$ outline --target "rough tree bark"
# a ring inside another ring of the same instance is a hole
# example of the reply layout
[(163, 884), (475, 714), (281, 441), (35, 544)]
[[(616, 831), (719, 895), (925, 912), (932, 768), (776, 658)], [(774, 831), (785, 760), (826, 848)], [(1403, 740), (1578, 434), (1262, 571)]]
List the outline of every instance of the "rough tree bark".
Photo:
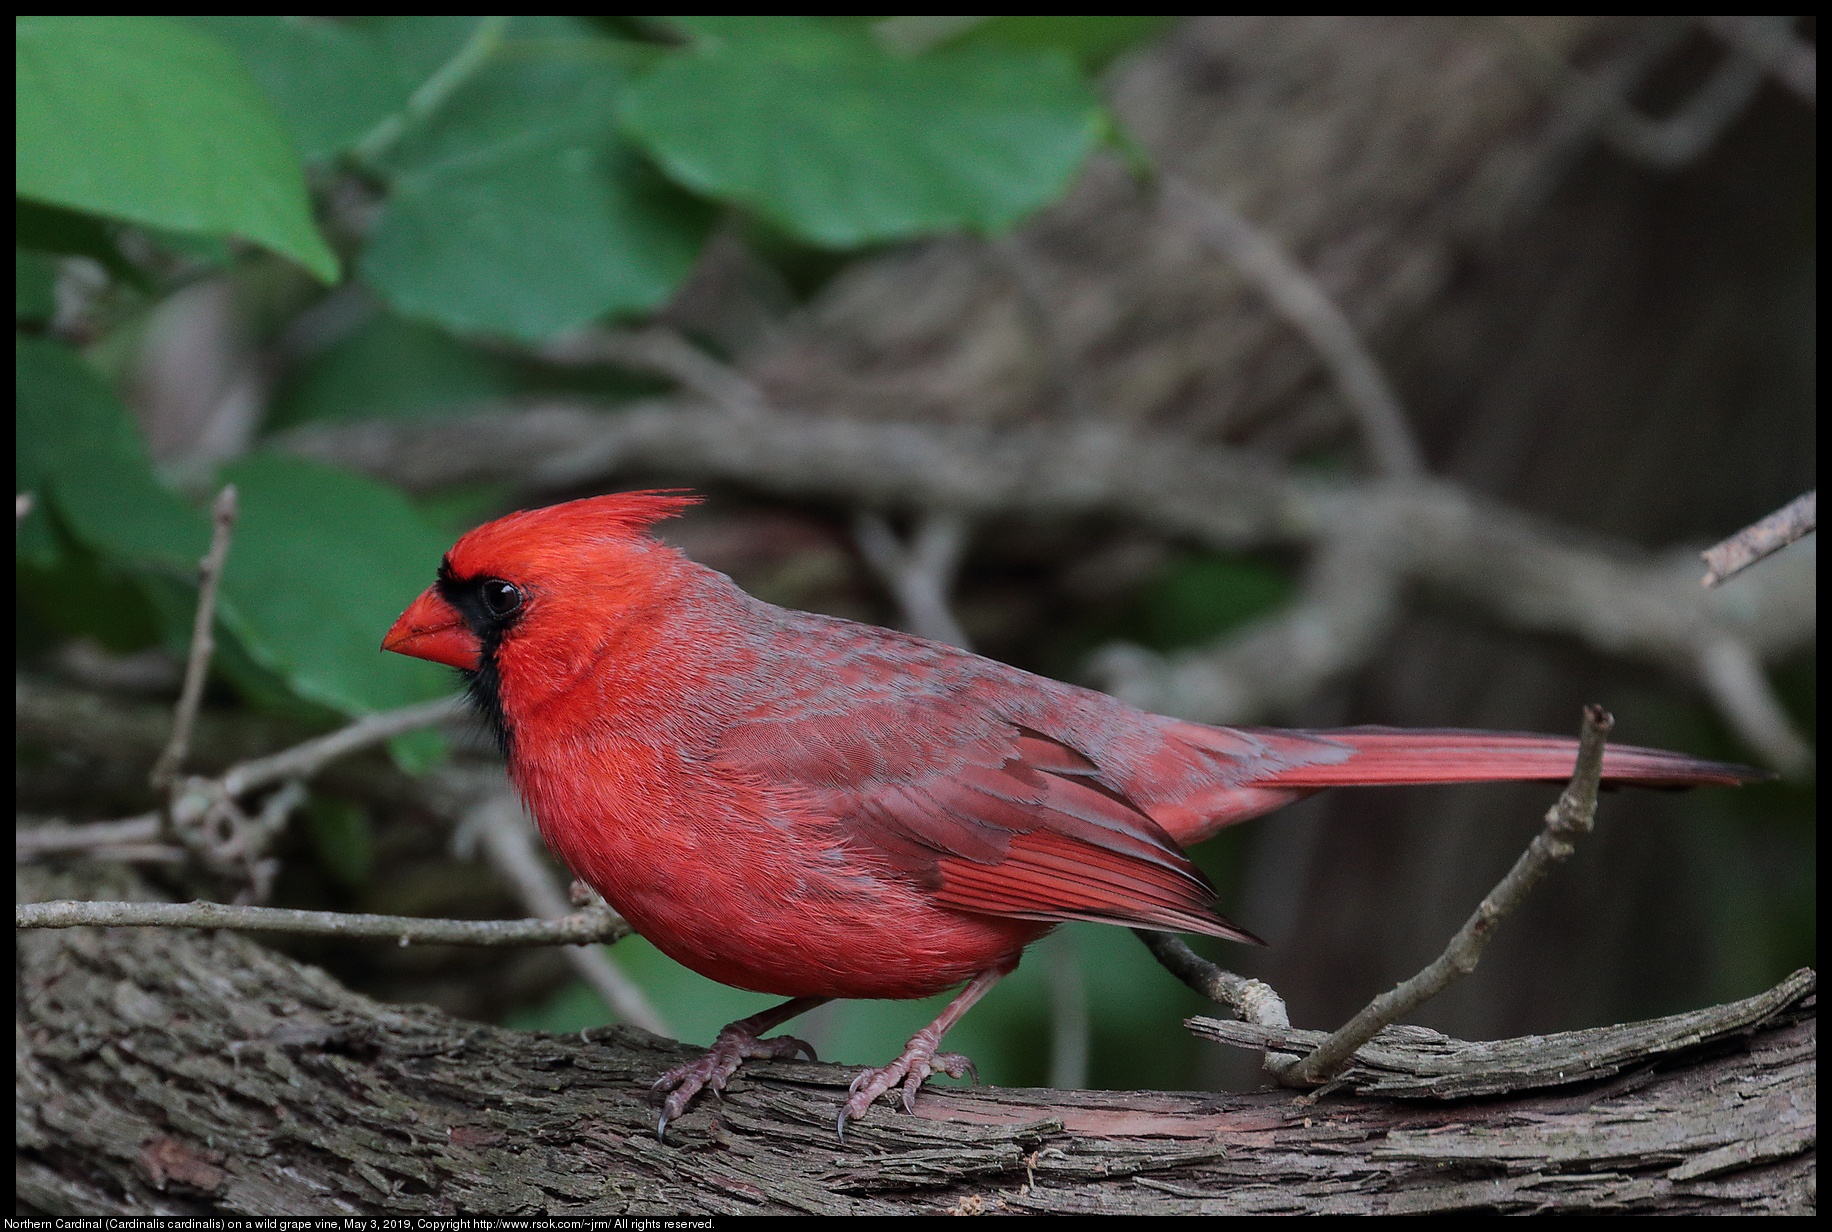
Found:
[[(344, 1214), (1113, 1212), (1118, 1213), (1413, 1213), (1463, 1211), (1810, 1213), (1815, 1200), (1815, 1022), (1811, 972), (1721, 1024), (1607, 1056), (1602, 1079), (1462, 1100), (1401, 1101), (1345, 1095), (929, 1090), (912, 1118), (883, 1105), (839, 1142), (831, 1124), (852, 1070), (801, 1062), (749, 1066), (720, 1102), (701, 1102), (658, 1143), (645, 1085), (687, 1050), (632, 1028), (607, 1028), (588, 1040), (478, 1026), (420, 1007), (389, 1007), (349, 991), (321, 972), (232, 934), (150, 929), (76, 929), (20, 933), (16, 1047), (16, 1177), (19, 1202), (31, 1211), (63, 1215)], [(20, 898), (146, 896), (145, 887), (117, 870), (98, 881), (96, 865), (21, 873)], [(1489, 1086), (1519, 1082), (1495, 1064), (1488, 1065)]]

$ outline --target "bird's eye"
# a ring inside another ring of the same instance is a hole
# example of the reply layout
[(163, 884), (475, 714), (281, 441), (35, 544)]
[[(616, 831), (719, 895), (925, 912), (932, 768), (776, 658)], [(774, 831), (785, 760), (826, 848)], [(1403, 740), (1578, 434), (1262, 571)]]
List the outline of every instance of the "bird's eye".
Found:
[(520, 608), (523, 598), (521, 591), (513, 584), (499, 580), (492, 579), (484, 582), (481, 587), (482, 595), (485, 605), (492, 614), (499, 617), (506, 616)]

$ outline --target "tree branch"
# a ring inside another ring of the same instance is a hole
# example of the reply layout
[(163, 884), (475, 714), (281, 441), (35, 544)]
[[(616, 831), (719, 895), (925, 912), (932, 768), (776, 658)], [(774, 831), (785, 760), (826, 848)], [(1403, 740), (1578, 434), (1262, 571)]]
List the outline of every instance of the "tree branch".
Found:
[(1134, 928), (1134, 932), (1163, 967), (1193, 990), (1210, 999), (1229, 1006), (1241, 1021), (1273, 1028), (1289, 1027), (1288, 1011), (1281, 997), (1267, 984), (1226, 971), (1202, 958), (1176, 935), (1151, 930)]
[(1700, 651), (1699, 670), (1702, 683), (1720, 713), (1743, 740), (1760, 753), (1763, 760), (1786, 775), (1799, 777), (1811, 767), (1815, 756), (1811, 745), (1798, 733), (1763, 669), (1746, 644), (1736, 638), (1726, 637), (1708, 643)]
[(1317, 551), (1302, 609), (1281, 626), (1256, 626), (1211, 651), (1216, 665), (1201, 669), (1202, 651), (1164, 658), (1137, 653), (1116, 686), (1134, 705), (1205, 722), (1251, 722), (1305, 695), (1254, 669), (1269, 662), (1248, 639), (1271, 638), (1311, 673), (1304, 688), (1369, 661), (1400, 597), (1413, 582), (1468, 604), (1505, 626), (1567, 637), (1607, 654), (1651, 663), (1696, 682), (1703, 648), (1729, 635), (1761, 662), (1773, 662), (1812, 644), (1816, 629), (1816, 575), (1812, 540), (1747, 578), (1731, 600), (1697, 588), (1695, 559), (1653, 558), (1525, 516), (1437, 479), (1400, 486), (1342, 481), (1279, 469), (1235, 450), (1093, 422), (1004, 429), (831, 418), (780, 410), (751, 422), (694, 402), (652, 401), (607, 417), (581, 402), (546, 402), (526, 411), (425, 425), (396, 422), (317, 427), (290, 435), (286, 448), (422, 489), (482, 478), (512, 479), (542, 491), (604, 481), (637, 469), (659, 470), (689, 479), (737, 481), (771, 492), (958, 513), (967, 518), (1112, 516), (1224, 550), (1307, 546)]
[(1816, 46), (1798, 37), (1793, 31), (1794, 19), (1728, 15), (1700, 17), (1702, 24), (1723, 42), (1741, 52), (1769, 72), (1789, 90), (1810, 106), (1816, 105)]
[(1441, 956), (1409, 980), (1377, 998), (1301, 1060), (1267, 1053), (1266, 1066), (1286, 1086), (1312, 1086), (1326, 1081), (1343, 1068), (1358, 1049), (1384, 1028), (1475, 970), (1481, 953), (1500, 923), (1520, 905), (1543, 876), (1573, 853), (1575, 840), (1593, 829), (1605, 742), (1614, 719), (1600, 707), (1590, 705), (1585, 711), (1573, 779), (1547, 814), (1544, 827), (1506, 875), (1484, 899), (1447, 946)]
[(453, 696), (365, 716), (337, 730), (275, 754), (236, 765), (220, 777), (221, 790), (232, 797), (284, 779), (312, 777), (332, 761), (362, 749), (386, 742), (394, 737), (467, 714), (463, 698)]
[(212, 506), (212, 540), (199, 568), (200, 587), (184, 680), (169, 743), (149, 774), (153, 787), (162, 790), (171, 788), (188, 752), (190, 740), (214, 648), (213, 633), (214, 611), (217, 591), (237, 517), (237, 495), (234, 485), (225, 485)]
[[(1523, 50), (1548, 90), (1569, 100), (1573, 111), (1592, 119), (1600, 136), (1619, 154), (1668, 171), (1689, 165), (1709, 150), (1723, 131), (1749, 106), (1767, 70), (1767, 65), (1732, 42), (1720, 64), (1691, 97), (1664, 120), (1649, 119), (1626, 100), (1626, 90), (1638, 83), (1640, 73), (1620, 86), (1578, 70), (1508, 22), (1501, 23)], [(1748, 23), (1762, 23), (1765, 39), (1789, 32), (1793, 18), (1742, 18)]]
[(896, 597), (903, 611), (905, 630), (923, 637), (968, 649), (972, 648), (950, 609), (948, 599), (967, 541), (968, 525), (963, 517), (949, 512), (930, 512), (920, 518), (908, 545), (902, 543), (881, 515), (865, 510), (855, 520), (854, 536), (867, 563)]
[(1424, 460), (1396, 395), (1349, 319), (1320, 285), (1283, 249), (1217, 197), (1199, 192), (1174, 176), (1165, 175), (1161, 183), (1162, 196), (1172, 213), (1224, 254), (1261, 290), (1285, 319), (1305, 335), (1324, 362), (1359, 426), (1375, 470), (1389, 479), (1410, 479), (1425, 473)]
[(1761, 519), (1700, 554), (1708, 570), (1700, 583), (1707, 588), (1718, 586), (1731, 577), (1816, 529), (1816, 489), (1804, 494), (1777, 511)]
[(721, 362), (668, 326), (653, 325), (640, 329), (586, 329), (560, 339), (542, 348), (539, 355), (550, 362), (572, 365), (605, 363), (672, 379), (683, 392), (703, 398), (738, 416), (755, 417), (767, 411), (767, 401), (761, 390), (740, 372)]
[(633, 933), (631, 927), (613, 912), (593, 909), (547, 919), (475, 921), (310, 911), (197, 901), (189, 903), (60, 900), (16, 905), (16, 929), (60, 929), (80, 927), (145, 927), (207, 929), (389, 939), (402, 945), (423, 944), (510, 947), (557, 945), (571, 946), (609, 944)]
[[(690, 1050), (624, 1026), (565, 1036), (502, 1030), (354, 995), (317, 970), (227, 931), (75, 930), (20, 935), (16, 1041), (17, 1187), (22, 1202), (46, 1214), (450, 1215), (528, 1209), (632, 1214), (1043, 1212), (1222, 1213), (1520, 1210), (1809, 1211), (1814, 1173), (1812, 974), (1745, 1004), (1613, 1040), (1606, 1059), (1633, 1079), (1451, 1102), (1294, 1095), (927, 1088), (915, 1101), (916, 1115), (876, 1114), (837, 1143), (830, 1122), (853, 1071), (804, 1061), (748, 1064), (720, 1100), (698, 1104), (672, 1126), (672, 1146), (655, 1142), (646, 1084)], [(1735, 1048), (1685, 1049), (1700, 1040), (1736, 1040)], [(1507, 1066), (1507, 1041), (1468, 1047), (1489, 1050)]]
[[(1742, 1000), (1645, 1021), (1504, 1040), (1463, 1042), (1424, 1027), (1388, 1025), (1352, 1056), (1327, 1089), (1302, 1098), (1319, 1099), (1331, 1090), (1404, 1099), (1460, 1100), (1603, 1080), (1640, 1069), (1714, 1038), (1733, 1037), (1816, 992), (1816, 972), (1803, 968), (1768, 990)], [(1186, 1021), (1193, 1033), (1230, 1046), (1273, 1054), (1310, 1054), (1330, 1037), (1324, 1032), (1200, 1017)]]

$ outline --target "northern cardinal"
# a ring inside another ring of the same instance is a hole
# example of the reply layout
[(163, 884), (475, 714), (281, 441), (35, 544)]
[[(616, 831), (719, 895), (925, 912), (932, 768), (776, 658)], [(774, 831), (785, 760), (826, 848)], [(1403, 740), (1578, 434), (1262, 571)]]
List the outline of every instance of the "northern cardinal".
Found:
[[(664, 953), (708, 978), (792, 1000), (723, 1028), (706, 1056), (663, 1074), (659, 1134), (705, 1085), (719, 1092), (744, 1058), (814, 1055), (803, 1041), (762, 1033), (832, 998), (921, 998), (966, 981), (964, 989), (892, 1064), (860, 1073), (839, 1115), (839, 1131), (900, 1083), (905, 1109), (934, 1070), (963, 1077), (972, 1063), (937, 1048), (949, 1028), (1058, 922), (1083, 920), (1256, 941), (1217, 913), (1215, 891), (1182, 848), (1330, 786), (1568, 779), (1575, 764), (1575, 740), (1538, 735), (1364, 727), (1330, 730), (1210, 727), (1143, 712), (1118, 700), (907, 634), (765, 604), (653, 538), (647, 528), (697, 499), (667, 492), (627, 492), (512, 514), (463, 535), (386, 637), (383, 648), (460, 668), (507, 754), (508, 769), (552, 851)], [(1660, 786), (1739, 783), (1760, 776), (1744, 768), (1638, 747), (1608, 749), (1604, 780)]]

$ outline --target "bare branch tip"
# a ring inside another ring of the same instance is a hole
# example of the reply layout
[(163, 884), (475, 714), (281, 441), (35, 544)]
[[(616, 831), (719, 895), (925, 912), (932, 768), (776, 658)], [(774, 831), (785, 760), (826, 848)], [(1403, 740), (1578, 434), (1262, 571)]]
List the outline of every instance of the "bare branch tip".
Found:
[(1701, 553), (1708, 570), (1700, 581), (1703, 587), (1712, 588), (1801, 538), (1816, 529), (1816, 488)]
[(148, 776), (153, 787), (161, 790), (172, 787), (186, 758), (214, 648), (213, 625), (218, 585), (231, 544), (238, 509), (238, 494), (234, 484), (225, 485), (212, 503), (212, 538), (206, 554), (199, 564), (199, 594), (182, 690), (175, 709), (173, 730), (168, 744)]

